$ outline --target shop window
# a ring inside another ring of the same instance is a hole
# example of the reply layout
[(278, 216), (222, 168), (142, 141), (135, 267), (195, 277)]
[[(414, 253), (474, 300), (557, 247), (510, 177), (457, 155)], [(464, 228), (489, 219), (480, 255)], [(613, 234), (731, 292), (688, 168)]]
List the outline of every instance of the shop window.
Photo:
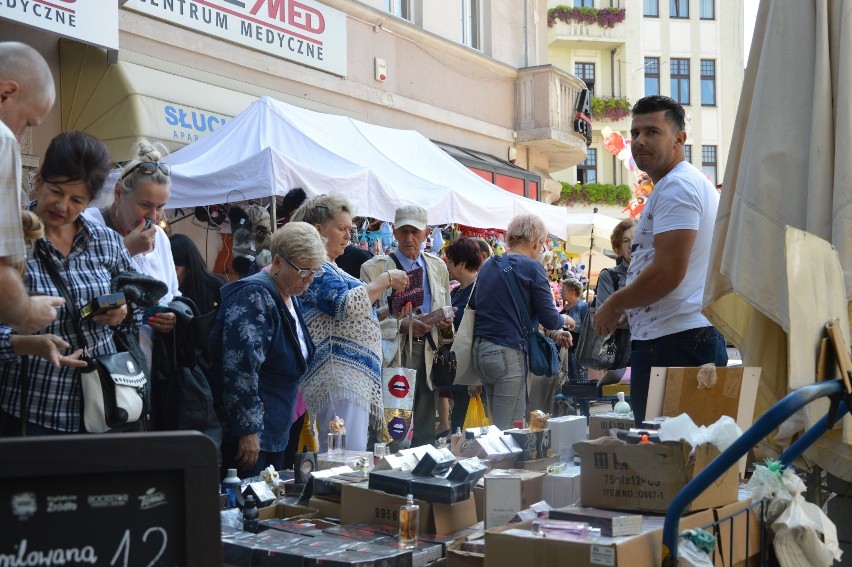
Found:
[(574, 7), (581, 7), (593, 8), (594, 6), (594, 0), (574, 0)]
[(597, 162), (597, 150), (593, 148), (587, 148), (587, 156), (584, 161), (577, 165), (577, 181), (584, 184), (593, 183), (597, 183), (597, 174), (596, 170)]
[(684, 147), (685, 162), (686, 161), (692, 164), (692, 145), (687, 143)]
[(595, 73), (595, 63), (579, 63), (575, 63), (575, 75), (587, 85), (590, 95), (594, 95)]
[(409, 21), (412, 21), (412, 17), (411, 0), (385, 0), (384, 5), (385, 11), (396, 16)]
[(659, 0), (644, 0), (644, 8), (643, 15), (646, 17), (652, 17), (656, 18), (659, 17)]
[(660, 94), (660, 60), (658, 57), (644, 57), (645, 79), (644, 78), (645, 96), (658, 95)]
[(481, 29), (482, 23), (481, 0), (460, 0), (461, 4), (461, 12), (462, 16), (461, 21), (461, 31), (462, 43), (467, 46), (477, 50), (482, 50)]
[(678, 19), (689, 19), (689, 0), (670, 0), (670, 17)]
[(700, 19), (705, 20), (715, 20), (715, 0), (700, 0), (699, 10), (700, 12)]
[(671, 60), (670, 64), (671, 86), (671, 98), (683, 105), (690, 105), (690, 100), (689, 75), (690, 69), (690, 59), (678, 59), (676, 58)]
[(716, 81), (715, 60), (700, 60), (700, 67), (701, 93), (701, 102), (702, 106), (716, 106)]
[(711, 145), (702, 145), (702, 170), (714, 186), (718, 184), (717, 163), (717, 146)]

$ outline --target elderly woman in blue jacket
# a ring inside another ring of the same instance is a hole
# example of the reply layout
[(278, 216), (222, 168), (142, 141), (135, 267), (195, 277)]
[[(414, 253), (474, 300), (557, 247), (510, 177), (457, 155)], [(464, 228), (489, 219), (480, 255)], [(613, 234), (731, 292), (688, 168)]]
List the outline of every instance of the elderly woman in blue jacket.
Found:
[(218, 410), (223, 423), (222, 468), (237, 468), (241, 477), (255, 476), (271, 464), (277, 470), (284, 469), (284, 452), (287, 445), (299, 378), (307, 368), (314, 351), (314, 346), (301, 313), (298, 298), (322, 270), (327, 251), (317, 230), (308, 223), (291, 222), (273, 233), (271, 241), (272, 263), (269, 270), (226, 285), (222, 290), (222, 302), (210, 339), (210, 349), (214, 357), (212, 382)]

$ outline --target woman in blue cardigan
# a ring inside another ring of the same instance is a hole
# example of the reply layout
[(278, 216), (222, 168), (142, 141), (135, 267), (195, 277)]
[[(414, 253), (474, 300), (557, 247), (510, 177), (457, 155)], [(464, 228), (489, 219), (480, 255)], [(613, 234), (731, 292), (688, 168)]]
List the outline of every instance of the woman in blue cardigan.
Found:
[(305, 291), (317, 275), (321, 274), (327, 251), (316, 228), (307, 223), (291, 222), (273, 233), (270, 247), (273, 257), (270, 269), (227, 285), (222, 290), (222, 302), (210, 339), (210, 349), (214, 357), (212, 385), (223, 426), (222, 469), (237, 468), (241, 478), (255, 476), (271, 464), (278, 471), (284, 468), (284, 452), (287, 445), (299, 378), (306, 370), (314, 352), (314, 346), (301, 313), (297, 297)]

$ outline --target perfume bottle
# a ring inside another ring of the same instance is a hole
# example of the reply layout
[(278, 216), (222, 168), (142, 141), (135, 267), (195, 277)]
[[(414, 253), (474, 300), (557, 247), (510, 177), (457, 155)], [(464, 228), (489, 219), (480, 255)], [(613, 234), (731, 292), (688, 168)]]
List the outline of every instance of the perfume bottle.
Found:
[(401, 548), (406, 549), (416, 548), (419, 523), (419, 506), (414, 503), (413, 495), (408, 494), (406, 503), (400, 507), (399, 520), (399, 544)]

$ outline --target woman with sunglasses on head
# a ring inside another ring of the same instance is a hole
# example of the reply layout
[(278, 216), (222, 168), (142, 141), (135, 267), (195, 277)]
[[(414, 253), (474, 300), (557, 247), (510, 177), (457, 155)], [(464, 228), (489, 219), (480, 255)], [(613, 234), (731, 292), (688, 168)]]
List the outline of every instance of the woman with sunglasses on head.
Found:
[(256, 476), (270, 464), (277, 470), (283, 469), (299, 379), (307, 369), (313, 355), (314, 347), (297, 298), (306, 291), (317, 276), (322, 274), (327, 250), (315, 227), (302, 222), (291, 222), (272, 233), (270, 251), (274, 257), (268, 269), (226, 285), (221, 291), (222, 301), (210, 339), (210, 351), (214, 357), (210, 380), (223, 430), (221, 450), (223, 471), (236, 467), (241, 478)]
[[(61, 296), (60, 288), (67, 288), (68, 295), (75, 300), (74, 319), (68, 305), (58, 308), (58, 316), (44, 331), (34, 335), (14, 335), (9, 327), (0, 326), (0, 436), (19, 436), (25, 427), (28, 435), (78, 433), (83, 432), (81, 367), (87, 366), (80, 358), (83, 349), (74, 327), (77, 320), (90, 357), (116, 352), (114, 329), (125, 324), (134, 325), (132, 318), (127, 324), (128, 304), (79, 320), (80, 310), (93, 299), (111, 292), (111, 282), (115, 276), (132, 270), (129, 256), (119, 236), (113, 231), (92, 222), (80, 215), (101, 189), (112, 165), (108, 150), (101, 141), (83, 132), (72, 131), (60, 134), (51, 141), (35, 179), (36, 200), (30, 204), (30, 209), (44, 224), (44, 236), (36, 240), (26, 264), (25, 281), (29, 294), (36, 295)], [(65, 354), (70, 345), (74, 352)]]
[[(93, 220), (101, 222), (121, 235), (128, 250), (134, 267), (138, 272), (166, 283), (169, 291), (160, 300), (163, 307), (180, 294), (178, 281), (168, 237), (163, 229), (158, 226), (170, 195), (170, 166), (159, 161), (162, 155), (149, 141), (143, 140), (138, 143), (138, 157), (124, 166), (114, 189), (114, 200), (111, 206), (99, 210), (91, 209), (86, 212)], [(148, 368), (152, 368), (152, 355), (155, 331), (166, 334), (174, 328), (177, 315), (162, 308), (148, 310), (140, 334), (139, 341), (146, 358)]]

